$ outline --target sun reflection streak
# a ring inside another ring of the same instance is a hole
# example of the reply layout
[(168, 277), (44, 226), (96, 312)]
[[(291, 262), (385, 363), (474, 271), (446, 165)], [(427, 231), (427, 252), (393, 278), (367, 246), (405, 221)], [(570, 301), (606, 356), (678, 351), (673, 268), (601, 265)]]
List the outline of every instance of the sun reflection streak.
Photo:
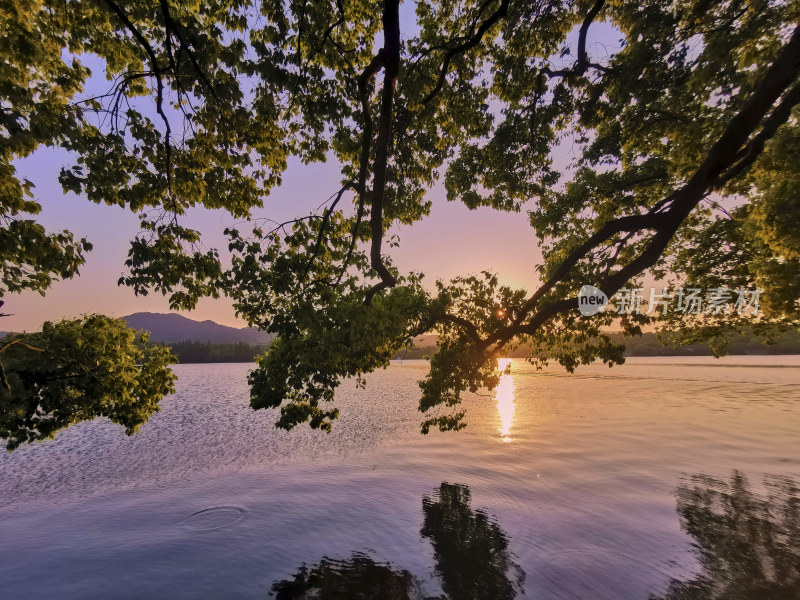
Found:
[[(496, 404), (500, 418), (501, 427), (499, 429), (501, 439), (505, 442), (513, 441), (510, 435), (510, 430), (513, 424), (514, 412), (515, 412), (514, 395), (515, 388), (513, 378), (510, 373), (504, 373), (501, 377), (495, 391)], [(511, 359), (504, 359), (498, 359), (498, 370), (505, 371), (511, 363)]]

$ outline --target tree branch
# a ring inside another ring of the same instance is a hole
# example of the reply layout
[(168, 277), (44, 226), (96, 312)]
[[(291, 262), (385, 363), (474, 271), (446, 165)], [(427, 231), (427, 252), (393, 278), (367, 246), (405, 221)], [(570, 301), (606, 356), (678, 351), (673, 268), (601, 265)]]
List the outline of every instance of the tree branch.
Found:
[(369, 304), (376, 293), (396, 284), (396, 280), (382, 261), (381, 250), (383, 234), (383, 207), (385, 195), (389, 150), (391, 139), (395, 87), (400, 65), (400, 43), (399, 0), (385, 0), (383, 16), (384, 46), (381, 52), (384, 74), (384, 80), (381, 100), (373, 177), (373, 183), (371, 197), (370, 223), (372, 236), (370, 254), (371, 265), (377, 272), (381, 280), (366, 292), (364, 303)]
[(580, 246), (573, 250), (570, 254), (559, 266), (553, 274), (525, 303), (512, 324), (518, 325), (535, 306), (539, 299), (552, 289), (555, 285), (561, 281), (575, 264), (592, 250), (618, 233), (627, 232), (634, 232), (649, 229), (657, 229), (661, 223), (666, 220), (662, 213), (649, 212), (643, 215), (636, 215), (621, 217), (607, 223)]
[(432, 100), (441, 90), (445, 83), (451, 61), (458, 55), (464, 53), (478, 45), (481, 41), (485, 33), (496, 23), (507, 15), (509, 0), (502, 0), (499, 8), (481, 24), (476, 33), (464, 42), (453, 47), (448, 50), (443, 59), (438, 79), (436, 84), (429, 94), (422, 100), (422, 104), (426, 104)]
[(721, 175), (714, 184), (714, 189), (719, 189), (732, 179), (746, 172), (760, 155), (767, 141), (772, 138), (778, 127), (790, 117), (791, 109), (800, 102), (800, 84), (796, 84), (786, 95), (765, 122), (762, 129), (746, 146), (740, 160)]
[(179, 25), (172, 17), (166, 0), (160, 0), (161, 9), (165, 20), (166, 36), (167, 43), (170, 43), (170, 33), (174, 33), (180, 44), (181, 48), (185, 51), (197, 74), (199, 79), (204, 83), (211, 93), (214, 98), (217, 98), (216, 92), (200, 66), (192, 47), (181, 33)]
[[(776, 60), (767, 71), (760, 84), (740, 111), (732, 118), (724, 132), (708, 152), (705, 160), (686, 184), (658, 203), (659, 207), (669, 205), (665, 211), (647, 213), (642, 229), (654, 227), (657, 231), (639, 255), (616, 273), (607, 278), (599, 288), (610, 298), (632, 278), (656, 264), (673, 237), (686, 218), (718, 181), (721, 175), (736, 164), (748, 139), (761, 124), (768, 112), (800, 74), (800, 26), (798, 26)], [(600, 242), (595, 243), (600, 237), (607, 239), (616, 232), (623, 217), (607, 225), (570, 255), (568, 267), (560, 266), (556, 273), (529, 299), (513, 324), (487, 337), (479, 346), (484, 352), (496, 343), (494, 353), (517, 334), (533, 334), (548, 320), (577, 308), (577, 298), (570, 298), (554, 302), (538, 310), (525, 325), (521, 322), (534, 307), (537, 300), (563, 278), (573, 266)], [(765, 121), (756, 144), (747, 144), (752, 151), (763, 149), (764, 144), (789, 117), (792, 107), (800, 102), (800, 86), (794, 86)]]
[(113, 0), (102, 0), (117, 16), (124, 25), (132, 34), (143, 48), (147, 54), (151, 64), (151, 68), (156, 78), (157, 89), (156, 106), (156, 110), (165, 125), (165, 150), (166, 172), (168, 189), (171, 191), (171, 143), (170, 141), (171, 129), (169, 121), (163, 109), (164, 88), (162, 75), (163, 71), (159, 65), (155, 52), (151, 44), (139, 30), (130, 20), (120, 6), (116, 4)]
[(587, 14), (582, 24), (579, 32), (578, 51), (578, 59), (576, 65), (576, 70), (582, 73), (589, 67), (589, 63), (586, 48), (586, 40), (589, 28), (593, 21), (597, 16), (605, 4), (605, 0), (596, 0), (596, 2)]
[(553, 70), (546, 67), (541, 70), (551, 77), (565, 77), (565, 78), (582, 76), (590, 67), (607, 73), (607, 68), (595, 63), (589, 62), (586, 47), (586, 40), (589, 28), (592, 23), (604, 6), (606, 0), (597, 0), (585, 17), (582, 23), (579, 31), (578, 48), (578, 57), (573, 67), (569, 69)]
[(303, 274), (299, 281), (305, 281), (309, 270), (319, 253), (324, 237), (325, 231), (331, 215), (347, 189), (352, 189), (355, 185), (351, 182), (347, 182), (339, 191), (331, 204), (326, 210), (324, 214), (314, 249), (306, 264)]
[(473, 323), (467, 319), (453, 315), (445, 314), (439, 318), (438, 321), (451, 322), (460, 326), (463, 327), (476, 344), (480, 344), (481, 340), (479, 332)]
[(356, 220), (354, 224), (351, 238), (351, 242), (341, 268), (336, 284), (339, 285), (348, 267), (358, 239), (358, 231), (362, 222), (365, 208), (364, 195), (359, 190), (359, 200), (357, 210)]

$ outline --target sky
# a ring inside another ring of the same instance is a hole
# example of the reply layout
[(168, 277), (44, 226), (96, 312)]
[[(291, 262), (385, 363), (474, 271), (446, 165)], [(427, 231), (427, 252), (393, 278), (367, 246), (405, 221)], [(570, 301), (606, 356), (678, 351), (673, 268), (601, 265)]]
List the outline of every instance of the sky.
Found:
[[(34, 198), (43, 206), (38, 221), (50, 231), (68, 229), (78, 238), (85, 237), (94, 245), (78, 277), (55, 283), (44, 297), (32, 292), (6, 295), (3, 312), (12, 314), (0, 321), (0, 329), (7, 331), (32, 331), (38, 329), (43, 321), (75, 317), (82, 314), (99, 313), (118, 317), (137, 312), (169, 312), (168, 301), (158, 293), (137, 297), (130, 288), (116, 285), (125, 270), (124, 264), (130, 242), (139, 230), (139, 217), (124, 208), (93, 204), (72, 193), (64, 194), (57, 179), (60, 168), (73, 162), (67, 151), (47, 148), (36, 151), (32, 156), (15, 162), (19, 177), (26, 177), (35, 184)], [(396, 227), (388, 233), (399, 234), (400, 246), (391, 250), (392, 261), (402, 272), (423, 271), (431, 286), (434, 280), (474, 274), (486, 270), (497, 273), (504, 284), (532, 289), (538, 281), (535, 270), (541, 259), (536, 238), (525, 213), (504, 213), (486, 208), (469, 210), (461, 202), (448, 202), (442, 184), (430, 189), (427, 198), (433, 202), (430, 216), (411, 226)], [(310, 213), (340, 187), (340, 172), (335, 161), (309, 166), (293, 160), (284, 176), (283, 184), (266, 199), (263, 208), (254, 211), (254, 217), (282, 220)], [(197, 209), (190, 213), (182, 223), (201, 231), (206, 247), (225, 248), (224, 228), (236, 222), (224, 212)], [(246, 324), (237, 318), (229, 300), (203, 299), (194, 311), (181, 313), (198, 320), (208, 319), (227, 325), (241, 327)], [(608, 26), (601, 23), (590, 29), (589, 46), (602, 55), (620, 36)], [(565, 167), (571, 158), (569, 149), (562, 149), (556, 155), (556, 167)]]
[[(70, 159), (65, 153), (47, 149), (17, 164), (20, 175), (30, 178), (36, 185), (36, 197), (44, 207), (38, 219), (48, 230), (69, 229), (77, 238), (86, 237), (94, 245), (78, 277), (54, 284), (44, 297), (34, 293), (7, 295), (3, 311), (13, 316), (3, 318), (2, 330), (18, 331), (38, 329), (42, 322), (92, 313), (122, 316), (135, 312), (169, 312), (167, 300), (159, 294), (137, 297), (130, 288), (117, 285), (117, 280), (125, 271), (124, 264), (130, 241), (139, 230), (139, 219), (129, 211), (115, 206), (95, 205), (73, 194), (63, 195), (57, 180), (58, 170)], [(537, 280), (534, 268), (542, 259), (525, 213), (504, 213), (486, 208), (471, 211), (459, 202), (447, 202), (443, 187), (437, 186), (428, 194), (433, 203), (430, 217), (415, 224), (393, 229), (400, 237), (400, 247), (391, 250), (393, 261), (403, 271), (422, 270), (431, 281), (490, 270), (499, 273), (504, 282), (519, 287), (531, 287)], [(292, 163), (285, 175), (283, 185), (266, 200), (264, 208), (254, 212), (255, 216), (278, 220), (309, 213), (339, 188), (340, 175), (336, 164), (308, 165)], [(205, 246), (224, 248), (223, 229), (236, 221), (222, 211), (194, 210), (184, 222), (202, 231)], [(197, 320), (210, 319), (226, 325), (245, 326), (236, 317), (229, 300), (201, 300), (196, 310), (183, 314)]]

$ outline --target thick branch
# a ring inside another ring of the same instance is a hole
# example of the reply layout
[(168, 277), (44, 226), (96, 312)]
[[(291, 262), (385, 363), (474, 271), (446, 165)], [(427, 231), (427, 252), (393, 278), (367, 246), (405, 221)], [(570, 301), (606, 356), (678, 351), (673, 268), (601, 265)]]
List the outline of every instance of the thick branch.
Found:
[(383, 53), (381, 49), (367, 66), (358, 78), (357, 85), (361, 105), (362, 121), (361, 152), (359, 163), (359, 171), (357, 189), (359, 197), (356, 222), (354, 226), (350, 247), (344, 261), (338, 279), (339, 283), (346, 271), (356, 245), (358, 233), (363, 216), (366, 203), (367, 189), (367, 178), (372, 137), (372, 119), (369, 100), (370, 84), (372, 80), (382, 67), (383, 63)]
[(590, 67), (602, 71), (607, 71), (607, 68), (589, 61), (586, 49), (586, 40), (588, 33), (589, 27), (600, 12), (605, 4), (605, 0), (597, 0), (585, 17), (582, 23), (579, 31), (578, 48), (578, 57), (574, 66), (570, 69), (554, 70), (545, 67), (542, 71), (552, 77), (575, 77), (582, 76)]
[(468, 335), (478, 344), (480, 344), (481, 340), (478, 330), (472, 322), (467, 319), (453, 315), (445, 314), (439, 318), (440, 321), (447, 322), (451, 322), (460, 326), (465, 329)]
[(383, 22), (384, 38), (384, 46), (381, 53), (383, 60), (384, 80), (381, 101), (373, 176), (371, 199), (370, 223), (372, 236), (370, 254), (371, 265), (382, 280), (366, 292), (365, 303), (369, 304), (376, 293), (396, 284), (396, 279), (391, 274), (383, 262), (381, 251), (383, 232), (383, 212), (389, 152), (391, 140), (395, 88), (400, 64), (400, 43), (399, 0), (386, 0), (384, 4)]
[[(767, 137), (773, 135), (779, 126), (788, 119), (792, 107), (800, 102), (800, 91), (794, 86), (765, 121), (765, 116), (800, 74), (800, 27), (797, 27), (778, 58), (768, 70), (761, 83), (741, 110), (731, 120), (722, 135), (709, 151), (705, 160), (686, 184), (668, 196), (659, 206), (668, 205), (668, 209), (657, 213), (649, 213), (651, 219), (655, 217), (656, 232), (639, 256), (607, 279), (600, 287), (610, 298), (632, 278), (656, 264), (671, 240), (685, 219), (719, 180), (718, 178), (735, 164), (751, 135), (763, 124), (761, 131), (755, 139), (759, 139), (757, 144), (748, 144), (751, 150), (762, 149)], [(597, 245), (591, 238), (568, 258), (569, 268), (558, 268), (559, 278), (552, 277), (526, 303), (525, 308), (512, 325), (489, 336), (480, 346), (485, 351), (496, 343), (495, 351), (517, 334), (534, 334), (542, 324), (560, 314), (575, 310), (577, 306), (577, 298), (570, 298), (551, 303), (537, 311), (526, 324), (520, 324), (538, 299), (562, 279), (573, 265)], [(608, 238), (602, 228), (595, 236)], [(649, 221), (643, 229), (653, 227)], [(582, 256), (576, 256), (579, 250), (583, 250)]]
[(364, 216), (365, 202), (364, 194), (359, 192), (359, 199), (356, 216), (356, 220), (353, 227), (350, 244), (342, 265), (336, 284), (339, 285), (346, 272), (353, 255), (358, 238), (358, 233)]
[(586, 40), (589, 27), (604, 6), (605, 0), (596, 0), (594, 5), (587, 14), (582, 24), (579, 32), (578, 51), (578, 58), (576, 66), (576, 71), (583, 72), (588, 68), (589, 64), (586, 48)]
[(524, 318), (535, 306), (539, 299), (548, 292), (567, 275), (569, 271), (579, 260), (583, 258), (592, 250), (618, 233), (629, 232), (658, 228), (665, 219), (663, 215), (653, 212), (642, 215), (636, 215), (621, 217), (610, 222), (605, 225), (571, 253), (559, 266), (553, 274), (528, 300), (522, 308), (513, 324), (519, 324)]
[(800, 102), (800, 84), (797, 84), (786, 94), (781, 102), (775, 109), (765, 122), (762, 130), (746, 145), (741, 159), (718, 178), (714, 185), (714, 189), (719, 189), (732, 179), (741, 175), (749, 169), (762, 152), (767, 141), (772, 138), (779, 126), (787, 121), (790, 116), (792, 108)]

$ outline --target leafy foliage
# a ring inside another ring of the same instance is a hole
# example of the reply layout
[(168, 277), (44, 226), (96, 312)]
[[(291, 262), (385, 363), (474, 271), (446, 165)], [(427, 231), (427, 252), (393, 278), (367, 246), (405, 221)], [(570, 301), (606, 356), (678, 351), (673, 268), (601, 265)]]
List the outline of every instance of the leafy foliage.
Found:
[[(265, 1), (205, 0), (118, 3), (114, 0), (7, 0), (0, 8), (1, 193), (5, 227), (18, 238), (50, 240), (49, 244), (5, 244), (7, 290), (43, 289), (55, 278), (75, 275), (87, 244), (12, 223), (38, 211), (29, 182), (16, 177), (12, 162), (46, 145), (66, 148), (75, 159), (60, 172), (63, 189), (142, 214), (142, 233), (133, 240), (122, 282), (140, 293), (166, 293), (173, 308), (192, 309), (201, 297), (229, 295), (243, 318), (277, 336), (251, 376), (253, 407), (281, 407), (280, 428), (304, 423), (327, 430), (338, 412), (328, 404), (341, 381), (384, 366), (419, 333), (436, 332), (441, 340), (422, 388), (423, 431), (463, 427), (462, 393), (497, 383), (496, 359), (517, 344), (529, 345), (540, 360), (555, 360), (570, 370), (599, 358), (611, 365), (624, 360), (624, 348), (605, 333), (611, 326), (636, 335), (652, 318), (642, 315), (581, 317), (575, 295), (582, 284), (593, 283), (610, 297), (647, 274), (679, 284), (761, 287), (767, 300), (762, 317), (744, 322), (737, 314), (667, 315), (661, 324), (676, 342), (709, 341), (721, 353), (727, 337), (746, 326), (767, 336), (799, 324), (797, 158), (800, 51), (798, 3), (763, 0), (636, 2), (625, 0), (437, 0), (415, 4), (416, 23), (401, 22), (398, 0)], [(384, 243), (388, 228), (425, 219), (431, 206), (425, 192), (443, 180), (449, 200), (527, 214), (544, 254), (537, 291), (511, 289), (490, 273), (434, 283), (393, 268)], [(341, 167), (341, 188), (315, 213), (266, 229), (257, 212), (293, 157), (310, 164), (334, 158)], [(199, 234), (184, 222), (192, 207), (222, 208), (247, 225), (227, 228), (228, 249), (203, 248)], [(590, 28), (602, 26), (620, 38), (607, 54), (587, 42)], [(86, 92), (94, 62), (103, 65), (110, 89), (97, 96)], [(561, 166), (554, 156), (570, 144), (574, 163)]]
[(41, 331), (33, 334), (13, 334), (0, 340), (0, 355), (3, 369), (0, 390), (0, 437), (6, 440), (7, 449), (12, 450), (23, 443), (53, 437), (58, 430), (81, 421), (104, 417), (123, 426), (130, 436), (158, 409), (158, 402), (165, 395), (173, 392), (175, 376), (167, 366), (176, 360), (166, 347), (149, 345), (147, 334), (128, 329), (122, 321), (96, 315), (77, 319), (44, 324)]

